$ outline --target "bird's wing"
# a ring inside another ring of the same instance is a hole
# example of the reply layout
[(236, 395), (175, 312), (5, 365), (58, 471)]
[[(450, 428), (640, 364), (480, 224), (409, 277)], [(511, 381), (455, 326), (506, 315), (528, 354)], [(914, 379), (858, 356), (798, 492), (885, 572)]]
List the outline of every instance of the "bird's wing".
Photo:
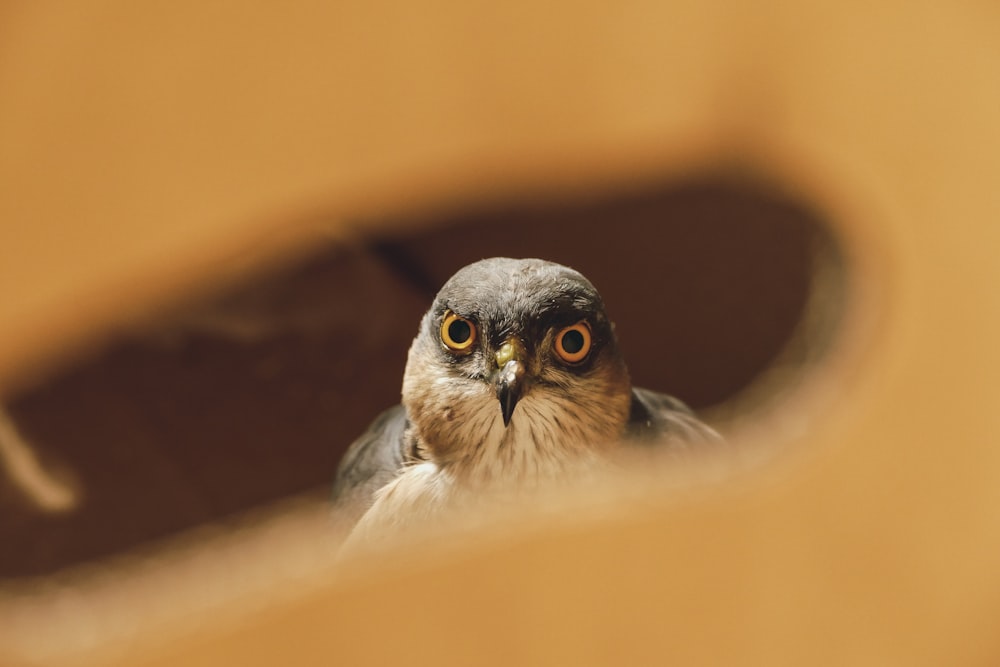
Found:
[(716, 431), (696, 417), (691, 409), (684, 403), (675, 397), (645, 389), (633, 387), (630, 419), (627, 428), (628, 440), (642, 444), (646, 443), (682, 447), (704, 443), (722, 442), (722, 438)]
[(350, 446), (341, 461), (333, 484), (332, 497), (337, 522), (343, 522), (343, 526), (352, 526), (372, 504), (375, 492), (396, 477), (404, 465), (404, 435), (408, 422), (403, 406), (399, 405), (382, 412), (366, 431)]

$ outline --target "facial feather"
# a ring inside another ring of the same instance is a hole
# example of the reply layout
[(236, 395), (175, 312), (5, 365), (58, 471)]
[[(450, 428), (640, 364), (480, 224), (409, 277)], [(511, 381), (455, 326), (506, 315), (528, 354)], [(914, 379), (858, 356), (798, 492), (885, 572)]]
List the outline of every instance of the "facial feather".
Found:
[[(499, 267), (492, 259), (489, 268), (474, 264), (460, 272), (443, 287), (411, 347), (403, 384), (403, 401), (411, 422), (411, 435), (434, 462), (457, 477), (481, 483), (503, 479), (512, 483), (531, 484), (539, 479), (557, 476), (565, 467), (598, 455), (618, 439), (628, 418), (630, 382), (597, 290), (578, 273), (560, 266), (534, 260), (504, 260)], [(497, 370), (493, 357), (503, 340), (515, 337), (523, 343), (531, 386), (517, 406), (509, 426), (504, 425), (492, 382)], [(557, 329), (579, 321), (587, 321), (594, 333), (594, 350), (584, 364), (574, 368), (558, 361), (553, 354), (553, 340)], [(458, 356), (443, 348), (438, 333), (443, 313), (453, 311), (475, 322), (481, 332), (477, 347), (471, 354)]]

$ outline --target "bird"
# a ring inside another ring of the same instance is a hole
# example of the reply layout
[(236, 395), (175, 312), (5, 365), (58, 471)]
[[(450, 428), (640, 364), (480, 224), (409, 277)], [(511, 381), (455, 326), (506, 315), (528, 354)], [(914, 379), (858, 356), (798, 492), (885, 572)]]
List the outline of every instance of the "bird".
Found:
[(401, 404), (384, 411), (346, 451), (335, 475), (332, 496), (338, 521), (351, 543), (373, 543), (444, 514), (449, 506), (467, 503), (470, 498), (535, 489), (603, 463), (624, 447), (690, 448), (724, 441), (718, 432), (699, 419), (685, 403), (672, 396), (633, 386), (612, 324), (598, 290), (577, 270), (546, 260), (496, 257), (467, 264), (444, 283), (422, 320), (408, 353), (403, 379)]

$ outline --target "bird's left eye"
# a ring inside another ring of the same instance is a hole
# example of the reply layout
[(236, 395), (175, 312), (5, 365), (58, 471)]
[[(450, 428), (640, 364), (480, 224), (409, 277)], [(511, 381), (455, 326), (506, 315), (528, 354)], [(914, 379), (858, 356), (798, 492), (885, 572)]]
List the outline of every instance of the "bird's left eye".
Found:
[(584, 321), (565, 328), (558, 332), (555, 339), (555, 351), (559, 358), (568, 363), (577, 363), (585, 359), (591, 349), (592, 341), (589, 325)]
[(442, 342), (452, 351), (462, 353), (470, 351), (476, 337), (476, 328), (473, 322), (448, 310), (443, 319), (440, 333)]

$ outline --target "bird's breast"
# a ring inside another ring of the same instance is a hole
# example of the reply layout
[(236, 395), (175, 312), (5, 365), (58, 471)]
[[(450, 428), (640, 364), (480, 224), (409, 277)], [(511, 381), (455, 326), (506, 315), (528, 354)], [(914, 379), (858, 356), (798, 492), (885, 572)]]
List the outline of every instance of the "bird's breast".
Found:
[(475, 428), (459, 428), (459, 438), (462, 444), (454, 449), (457, 456), (441, 463), (460, 480), (467, 484), (533, 485), (537, 482), (557, 478), (565, 478), (569, 470), (598, 463), (603, 460), (605, 451), (617, 444), (621, 431), (621, 427), (602, 419), (600, 414), (587, 414), (572, 404), (542, 395), (528, 395), (519, 403), (509, 424), (505, 426), (498, 407), (494, 405), (488, 416), (469, 421)]

